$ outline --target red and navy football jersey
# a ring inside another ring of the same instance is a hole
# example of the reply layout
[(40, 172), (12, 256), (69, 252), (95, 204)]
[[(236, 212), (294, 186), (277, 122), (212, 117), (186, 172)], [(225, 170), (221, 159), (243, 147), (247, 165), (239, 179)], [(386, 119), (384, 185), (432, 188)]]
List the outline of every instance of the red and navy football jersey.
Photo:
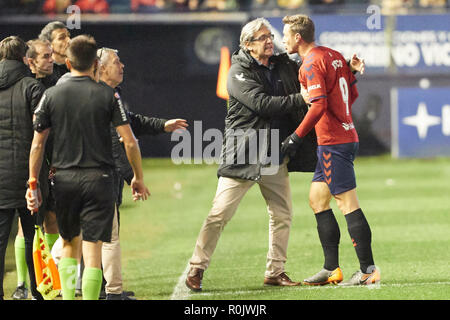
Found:
[(323, 46), (313, 47), (304, 59), (299, 72), (299, 80), (303, 87), (307, 89), (312, 105), (305, 118), (296, 131), (299, 136), (305, 136), (314, 125), (316, 132), (319, 145), (329, 145), (358, 142), (358, 136), (353, 123), (351, 111), (352, 104), (358, 96), (358, 92), (356, 86), (356, 79), (343, 57), (339, 52)]

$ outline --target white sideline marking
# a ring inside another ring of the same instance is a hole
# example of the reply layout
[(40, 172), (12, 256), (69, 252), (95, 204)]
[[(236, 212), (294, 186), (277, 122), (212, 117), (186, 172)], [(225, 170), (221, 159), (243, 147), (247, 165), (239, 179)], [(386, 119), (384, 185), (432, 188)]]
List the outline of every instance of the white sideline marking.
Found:
[[(291, 287), (290, 289), (302, 291), (305, 290), (316, 290), (339, 289), (360, 288), (375, 289), (381, 289), (384, 287), (409, 287), (431, 285), (450, 285), (450, 282), (420, 282), (416, 283), (390, 283), (386, 284), (382, 283), (369, 286), (353, 286), (343, 287), (335, 285), (317, 286), (309, 286)], [(185, 282), (186, 277), (190, 269), (190, 265), (188, 261), (186, 268), (179, 278), (177, 283), (169, 300), (188, 300), (191, 294), (189, 289), (186, 287)], [(203, 296), (228, 295), (237, 295), (246, 294), (261, 293), (268, 292), (268, 290), (235, 290), (215, 292), (210, 292), (196, 293), (196, 295)]]
[[(335, 289), (337, 290), (353, 288), (365, 288), (369, 290), (374, 290), (381, 289), (384, 287), (409, 287), (429, 285), (450, 285), (450, 282), (424, 282), (422, 283), (402, 283), (380, 284), (374, 284), (373, 287), (361, 286), (339, 286), (335, 285), (317, 286), (308, 286), (292, 287), (289, 289), (302, 291), (307, 290), (318, 290)], [(256, 294), (268, 292), (268, 290), (242, 290), (232, 291), (234, 290), (226, 291), (214, 292), (196, 293), (196, 295), (204, 296), (227, 295)], [(378, 288), (374, 286), (379, 286)]]
[(190, 265), (188, 261), (186, 268), (182, 274), (179, 278), (170, 298), (170, 300), (188, 300), (190, 295), (190, 290), (186, 287), (185, 283), (186, 277), (190, 269)]

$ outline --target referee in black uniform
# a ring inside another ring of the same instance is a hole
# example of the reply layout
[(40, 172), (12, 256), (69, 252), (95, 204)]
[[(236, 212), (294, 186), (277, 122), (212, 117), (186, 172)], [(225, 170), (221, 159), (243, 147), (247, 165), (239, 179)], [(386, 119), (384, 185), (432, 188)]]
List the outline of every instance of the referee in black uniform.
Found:
[[(144, 183), (139, 147), (129, 125), (129, 121), (119, 99), (115, 99), (113, 89), (104, 84), (95, 82), (95, 74), (98, 64), (96, 56), (96, 42), (91, 36), (82, 35), (72, 39), (68, 51), (67, 64), (72, 76), (64, 83), (46, 90), (35, 112), (34, 128), (35, 132), (30, 153), (30, 178), (39, 176), (46, 140), (51, 129), (54, 134), (54, 141), (52, 162), (56, 169), (55, 186), (56, 211), (59, 230), (64, 241), (62, 257), (58, 266), (61, 280), (63, 299), (68, 300), (74, 299), (77, 262), (75, 258), (81, 244), (85, 266), (82, 282), (83, 299), (88, 300), (98, 299), (102, 281), (101, 260), (102, 242), (109, 242), (111, 237), (114, 202), (113, 162), (110, 129), (111, 122), (124, 140), (126, 152), (134, 173), (131, 185), (134, 200), (146, 200), (150, 194)], [(30, 190), (27, 190), (28, 209), (31, 209), (39, 200), (32, 197)]]

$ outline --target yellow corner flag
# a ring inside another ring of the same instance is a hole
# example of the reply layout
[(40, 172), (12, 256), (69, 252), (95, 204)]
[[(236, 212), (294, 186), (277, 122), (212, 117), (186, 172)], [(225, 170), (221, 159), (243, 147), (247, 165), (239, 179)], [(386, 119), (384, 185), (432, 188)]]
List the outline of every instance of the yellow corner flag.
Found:
[(223, 99), (228, 100), (229, 96), (227, 90), (227, 80), (228, 72), (230, 68), (231, 61), (230, 60), (230, 53), (228, 47), (222, 47), (221, 49), (221, 53), (219, 69), (217, 85), (216, 93), (218, 97)]
[(45, 300), (52, 300), (58, 295), (61, 288), (59, 273), (55, 263), (50, 253), (48, 245), (42, 232), (40, 226), (35, 226), (35, 233), (33, 245), (33, 259), (36, 281), (37, 289), (42, 295)]

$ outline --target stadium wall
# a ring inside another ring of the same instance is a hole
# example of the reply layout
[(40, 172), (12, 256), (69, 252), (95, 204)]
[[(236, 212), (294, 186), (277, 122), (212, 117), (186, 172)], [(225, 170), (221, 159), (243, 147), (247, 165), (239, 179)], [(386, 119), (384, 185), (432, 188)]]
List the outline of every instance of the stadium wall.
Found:
[[(226, 102), (215, 95), (221, 46), (228, 46), (231, 52), (238, 49), (239, 36), (242, 25), (252, 17), (248, 15), (235, 13), (230, 15), (204, 16), (157, 15), (151, 17), (138, 15), (103, 18), (99, 16), (82, 20), (81, 29), (71, 30), (72, 36), (84, 33), (91, 34), (96, 38), (98, 45), (117, 49), (125, 67), (125, 73), (122, 97), (131, 111), (150, 116), (169, 118), (179, 117), (187, 119), (191, 126), (189, 130), (194, 135), (194, 121), (202, 121), (203, 132), (210, 128), (223, 130), (226, 111)], [(352, 51), (366, 58), (366, 75), (358, 81), (360, 96), (353, 108), (355, 121), (360, 137), (360, 155), (369, 155), (390, 152), (393, 144), (392, 125), (392, 89), (405, 87), (423, 90), (435, 88), (450, 88), (450, 15), (402, 16), (395, 19), (382, 17), (380, 29), (368, 30), (366, 15), (330, 15), (313, 17), (317, 25), (317, 41), (343, 51), (348, 59)], [(52, 18), (42, 17), (0, 18), (0, 38), (15, 34), (27, 40), (37, 37), (42, 27)], [(171, 142), (169, 133), (154, 137), (142, 137), (140, 142), (144, 157), (170, 157), (172, 148), (177, 142)], [(268, 17), (278, 33), (275, 38), (277, 47), (281, 50), (281, 16)], [(450, 146), (450, 137), (444, 137), (444, 142)], [(202, 142), (204, 147), (209, 142)]]

